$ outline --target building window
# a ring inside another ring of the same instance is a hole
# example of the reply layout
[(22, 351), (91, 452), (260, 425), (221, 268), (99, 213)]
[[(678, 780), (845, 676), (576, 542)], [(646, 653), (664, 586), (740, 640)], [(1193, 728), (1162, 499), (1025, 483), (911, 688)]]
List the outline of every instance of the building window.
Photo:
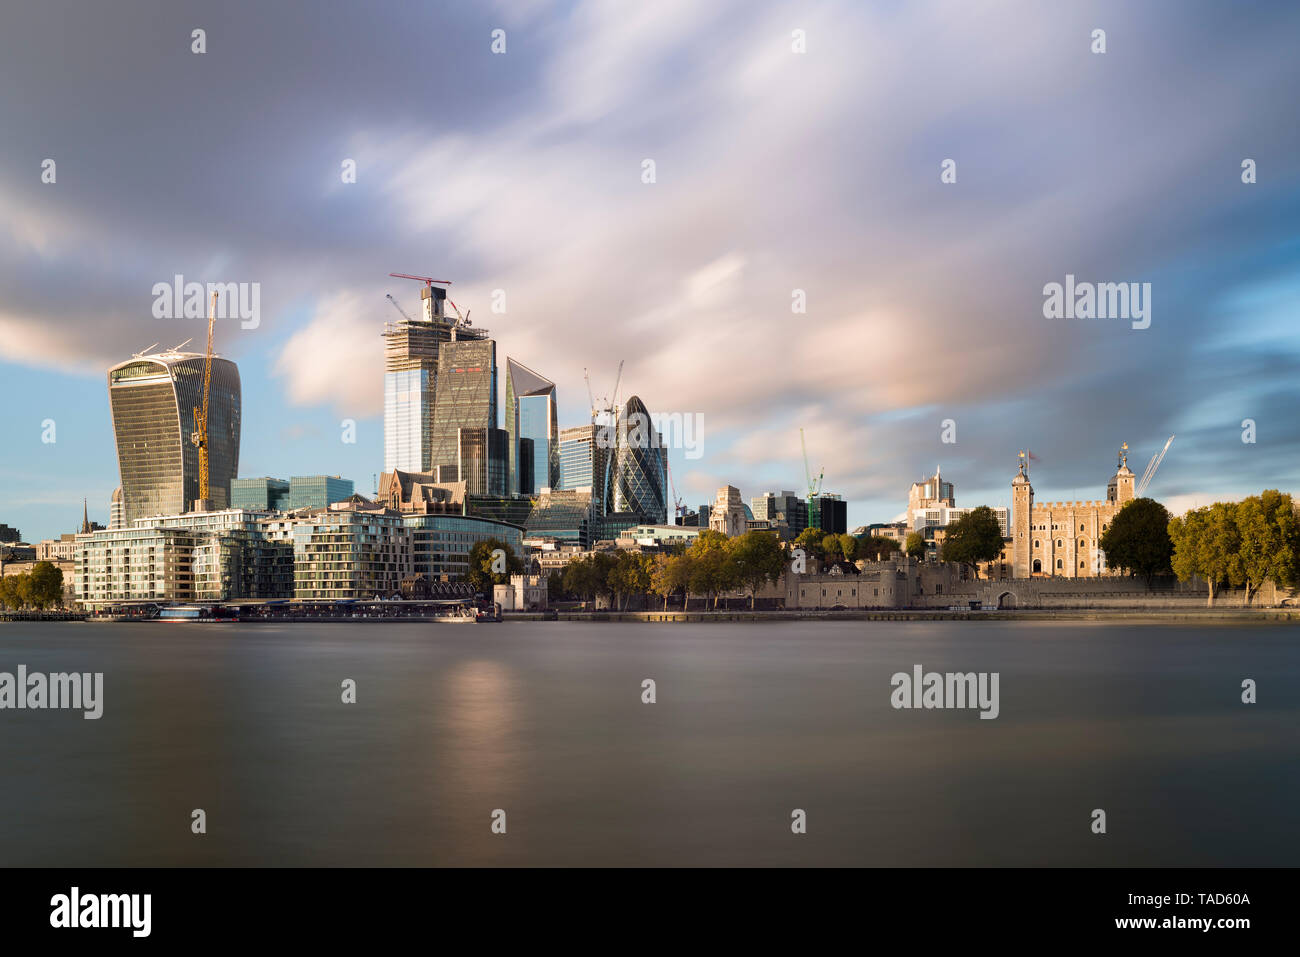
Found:
[(1035, 539), (1034, 544), (1034, 548), (1040, 548), (1040, 541)]
[(1063, 541), (1058, 539), (1056, 542), (1056, 547), (1059, 548), (1063, 547)]
[(1057, 559), (1056, 565), (1057, 569), (1061, 569), (1063, 568), (1063, 564), (1061, 559)]
[(1035, 559), (1033, 563), (1032, 571), (1035, 573), (1041, 573), (1042, 569), (1041, 566), (1041, 560)]

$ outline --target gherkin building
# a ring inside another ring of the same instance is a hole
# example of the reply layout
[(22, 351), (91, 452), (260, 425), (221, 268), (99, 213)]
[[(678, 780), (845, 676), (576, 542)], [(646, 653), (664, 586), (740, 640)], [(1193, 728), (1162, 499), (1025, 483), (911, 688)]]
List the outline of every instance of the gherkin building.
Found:
[(667, 520), (667, 482), (666, 449), (658, 432), (653, 425), (647, 408), (639, 397), (633, 396), (626, 403), (617, 428), (617, 448), (614, 456), (612, 474), (613, 507), (615, 512), (637, 514), (644, 523), (665, 524)]

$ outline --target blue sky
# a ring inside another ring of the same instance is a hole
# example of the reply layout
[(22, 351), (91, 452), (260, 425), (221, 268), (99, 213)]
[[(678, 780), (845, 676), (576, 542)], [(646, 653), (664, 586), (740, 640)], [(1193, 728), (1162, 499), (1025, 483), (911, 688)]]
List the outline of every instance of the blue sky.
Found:
[[(382, 324), (395, 317), (385, 292), (415, 312), (419, 289), (389, 271), (453, 279), (452, 297), (497, 339), (500, 365), (509, 354), (557, 382), (563, 426), (585, 419), (587, 366), (599, 396), (624, 359), (623, 395), (639, 394), (652, 411), (704, 416), (703, 457), (671, 456), (675, 485), (693, 506), (727, 483), (749, 495), (802, 485), (799, 427), (830, 489), (849, 498), (851, 524), (890, 519), (904, 508), (907, 485), (941, 465), (961, 504), (1006, 504), (1017, 450), (1032, 447), (1038, 498), (1100, 498), (1123, 440), (1138, 472), (1170, 433), (1179, 435), (1150, 491), (1173, 508), (1297, 484), (1300, 224), (1298, 9), (1286, 3), (831, 3), (747, 2), (224, 5), (135, 2), (100, 7), (54, 1), (0, 12), (0, 266), (0, 518), (34, 540), (73, 529), (85, 496), (101, 521), (117, 478), (103, 370), (154, 342), (202, 341), (202, 321), (152, 318), (152, 284), (172, 278), (261, 283), (263, 313), (256, 329), (218, 323), (217, 350), (239, 362), (244, 392), (241, 475), (343, 474), (368, 493), (382, 464)], [(1070, 274), (1082, 281), (1152, 283), (1152, 324), (1043, 318), (1043, 286)], [(1258, 183), (1241, 183), (1242, 159), (1256, 161)], [(192, 29), (206, 30), (207, 53), (191, 53)], [(957, 183), (940, 183), (943, 160), (957, 161)], [(41, 183), (43, 159), (56, 159), (57, 182)], [(792, 290), (806, 291), (807, 313), (791, 313)], [(357, 421), (356, 444), (341, 442), (343, 419)], [(957, 422), (956, 444), (941, 442), (943, 420)], [(1090, 52), (1095, 28), (1106, 30), (1106, 53)], [(343, 160), (356, 160), (357, 182), (341, 182)], [(1241, 442), (1244, 418), (1256, 421), (1257, 442)], [(506, 53), (491, 53), (494, 29), (505, 30)], [(41, 442), (45, 419), (55, 420), (57, 442)], [(642, 182), (643, 160), (655, 160), (656, 182)], [(793, 52), (792, 31), (804, 30), (806, 53)], [(505, 290), (505, 313), (492, 312), (494, 290)]]

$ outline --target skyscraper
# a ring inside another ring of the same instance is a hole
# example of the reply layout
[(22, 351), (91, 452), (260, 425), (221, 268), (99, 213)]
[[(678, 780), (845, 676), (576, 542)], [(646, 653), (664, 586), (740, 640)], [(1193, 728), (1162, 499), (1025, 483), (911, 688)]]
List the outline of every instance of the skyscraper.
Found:
[[(506, 430), (509, 434), (509, 492), (529, 495), (545, 487), (559, 487), (560, 473), (558, 438), (559, 434), (555, 384), (512, 358), (508, 358), (506, 384)], [(525, 444), (522, 440), (531, 440), (532, 460), (526, 468), (520, 464), (521, 450)]]
[(454, 324), (444, 315), (445, 289), (427, 284), (422, 289), (423, 318), (386, 324), (384, 333), (386, 361), (385, 382), (385, 471), (428, 471), (430, 466), (433, 418), (440, 346), (452, 340)]
[(599, 516), (611, 509), (610, 494), (610, 473), (613, 460), (614, 434), (612, 426), (589, 424), (565, 429), (559, 433), (559, 464), (560, 478), (559, 487), (566, 490), (591, 488), (593, 509)]
[[(205, 357), (201, 354), (171, 351), (152, 355), (138, 355), (109, 369), (107, 378), (122, 490), (122, 519), (128, 527), (135, 519), (155, 515), (173, 515), (185, 512), (199, 496), (199, 448), (190, 440), (195, 428), (194, 409), (202, 405)], [(234, 361), (213, 357), (208, 424), (209, 498), (214, 510), (229, 507), (231, 482), (237, 476), (240, 438), (241, 390), (238, 369)]]
[(631, 513), (641, 516), (641, 522), (665, 524), (667, 516), (667, 451), (658, 432), (652, 424), (648, 410), (638, 396), (632, 396), (627, 402), (617, 428), (617, 443), (613, 472), (613, 510), (622, 513)]
[[(480, 330), (466, 330), (456, 329), (456, 339), (440, 345), (431, 436), (429, 471), (445, 465), (459, 467), (460, 429), (494, 429), (498, 427), (497, 402), (497, 379), (495, 342)], [(475, 338), (466, 338), (467, 333)]]

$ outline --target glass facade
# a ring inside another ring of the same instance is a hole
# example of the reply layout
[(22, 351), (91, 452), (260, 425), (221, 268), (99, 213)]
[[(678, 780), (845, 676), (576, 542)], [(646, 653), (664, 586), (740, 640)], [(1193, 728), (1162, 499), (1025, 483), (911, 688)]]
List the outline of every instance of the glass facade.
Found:
[(618, 446), (615, 453), (614, 484), (614, 511), (639, 515), (642, 523), (665, 524), (667, 516), (667, 452), (643, 402), (636, 395), (628, 400), (618, 427)]
[(612, 509), (610, 498), (610, 470), (613, 459), (614, 431), (607, 425), (587, 425), (565, 429), (560, 433), (558, 458), (559, 480), (558, 488), (568, 490), (591, 489), (594, 507), (600, 515)]
[(385, 470), (421, 471), (428, 468), (429, 436), (432, 422), (433, 394), (432, 386), (434, 375), (430, 368), (418, 368), (384, 373), (384, 412)]
[(278, 510), (286, 507), (291, 484), (285, 480), (267, 477), (259, 478), (237, 478), (231, 481), (231, 508), (266, 510)]
[(468, 573), (469, 553), (476, 542), (494, 538), (509, 545), (516, 557), (523, 558), (523, 529), (519, 526), (475, 517), (444, 514), (406, 515), (403, 520), (411, 531), (414, 569), (415, 574), (422, 574), (431, 581), (464, 579)]
[(286, 507), (290, 510), (304, 508), (322, 508), (345, 499), (354, 493), (354, 483), (338, 476), (313, 475), (291, 477)]
[(493, 496), (506, 495), (508, 459), (507, 454), (509, 438), (505, 430), (494, 428), (471, 429), (465, 428), (459, 431), (458, 438), (459, 480), (466, 482), (466, 494)]
[(433, 415), (430, 460), (429, 470), (442, 466), (459, 466), (460, 429), (495, 429), (498, 423), (495, 342), (489, 339), (462, 340), (442, 344), (440, 349)]
[[(559, 487), (560, 477), (558, 416), (555, 384), (513, 359), (507, 359), (506, 404), (506, 429), (510, 436), (510, 492), (530, 495), (544, 487)], [(520, 463), (523, 439), (532, 439), (531, 482), (524, 482), (525, 469)]]
[[(191, 508), (199, 495), (199, 452), (191, 437), (195, 430), (195, 412), (202, 404), (205, 356), (189, 353), (165, 353), (131, 359), (108, 371), (110, 404), (121, 478), (123, 521), (129, 525), (142, 517), (179, 514)], [(229, 360), (213, 357), (209, 399), (208, 432), (209, 496), (214, 510), (229, 507), (231, 481), (237, 477), (241, 419), (241, 389), (237, 366)]]
[(589, 548), (596, 538), (595, 527), (598, 517), (594, 512), (594, 503), (590, 488), (554, 490), (540, 495), (525, 524), (529, 538), (542, 538), (576, 545), (584, 549)]

